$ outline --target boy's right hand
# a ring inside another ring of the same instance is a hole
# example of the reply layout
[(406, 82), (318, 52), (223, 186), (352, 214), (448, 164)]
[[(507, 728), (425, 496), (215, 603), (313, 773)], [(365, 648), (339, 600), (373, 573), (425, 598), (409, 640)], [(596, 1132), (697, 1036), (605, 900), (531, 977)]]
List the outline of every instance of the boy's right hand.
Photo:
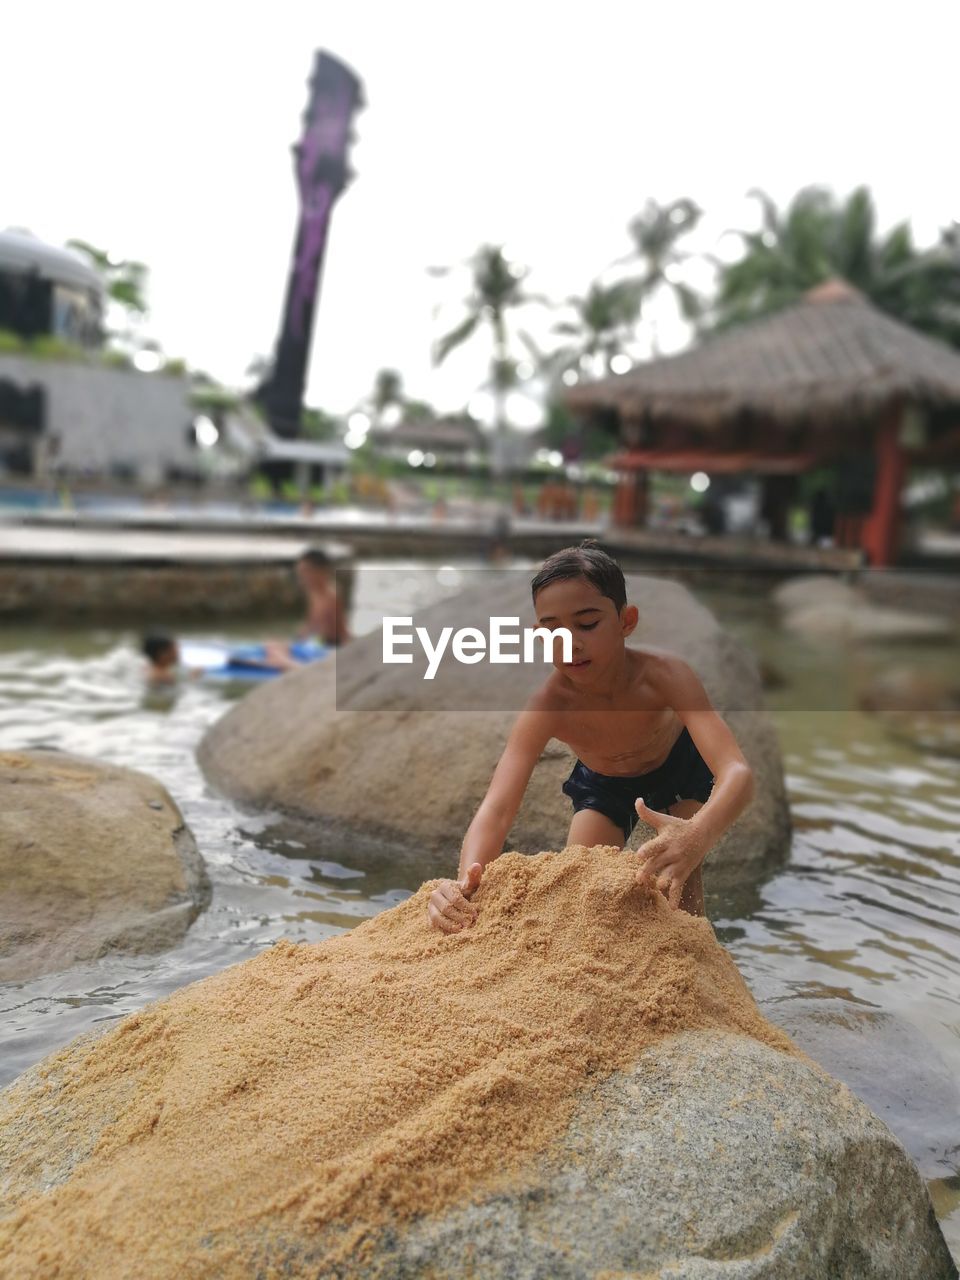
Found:
[(469, 900), (479, 885), (483, 870), (483, 864), (476, 862), (469, 866), (464, 876), (460, 880), (452, 879), (444, 880), (433, 890), (428, 901), (427, 914), (431, 926), (446, 933), (455, 932), (476, 921), (477, 909)]

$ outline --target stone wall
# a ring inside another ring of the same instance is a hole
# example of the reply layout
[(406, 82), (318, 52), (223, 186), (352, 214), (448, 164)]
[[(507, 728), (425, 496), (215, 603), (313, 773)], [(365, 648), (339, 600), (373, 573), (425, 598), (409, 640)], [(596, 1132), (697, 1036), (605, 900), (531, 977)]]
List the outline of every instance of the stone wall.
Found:
[(61, 561), (22, 561), (0, 560), (0, 619), (54, 618), (85, 619), (115, 618), (156, 619), (220, 618), (229, 616), (295, 614), (302, 611), (302, 600), (290, 562), (155, 564)]

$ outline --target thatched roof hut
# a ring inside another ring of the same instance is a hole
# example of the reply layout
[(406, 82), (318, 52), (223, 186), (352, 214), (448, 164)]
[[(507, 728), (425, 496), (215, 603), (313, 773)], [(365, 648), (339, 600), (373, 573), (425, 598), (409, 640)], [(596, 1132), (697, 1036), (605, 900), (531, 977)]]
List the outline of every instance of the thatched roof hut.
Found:
[(444, 417), (439, 419), (421, 418), (404, 420), (392, 427), (374, 427), (368, 438), (386, 453), (399, 457), (405, 457), (409, 451), (417, 449), (423, 452), (433, 452), (437, 457), (463, 459), (470, 453), (483, 454), (487, 444), (483, 431), (473, 419), (462, 415)]
[(641, 523), (645, 515), (645, 474), (655, 470), (749, 472), (763, 476), (775, 536), (786, 536), (786, 508), (792, 493), (790, 478), (819, 465), (840, 462), (861, 471), (865, 504), (844, 522), (844, 544), (860, 546), (873, 565), (889, 564), (895, 558), (899, 496), (906, 467), (913, 462), (960, 462), (960, 353), (884, 314), (848, 283), (833, 279), (810, 291), (800, 303), (713, 337), (688, 352), (644, 363), (628, 372), (571, 388), (564, 398), (575, 413), (603, 423), (617, 433), (624, 450), (613, 462), (624, 478), (616, 510), (621, 523)]
[(713, 430), (744, 416), (760, 417), (771, 426), (836, 426), (839, 422), (876, 418), (896, 400), (920, 407), (960, 409), (960, 353), (877, 310), (863, 295), (843, 281), (831, 280), (810, 291), (802, 301), (780, 312), (726, 331), (683, 353), (641, 364), (628, 372), (570, 389), (565, 398), (571, 408), (582, 411), (613, 410), (624, 419), (643, 417), (647, 422), (672, 421)]

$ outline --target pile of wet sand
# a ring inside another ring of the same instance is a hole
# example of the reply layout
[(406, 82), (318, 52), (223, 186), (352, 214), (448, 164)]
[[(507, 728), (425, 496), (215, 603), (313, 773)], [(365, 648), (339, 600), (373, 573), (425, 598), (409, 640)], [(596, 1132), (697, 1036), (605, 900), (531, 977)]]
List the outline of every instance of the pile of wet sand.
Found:
[[(504, 854), (489, 867), (477, 895), (478, 924), (452, 936), (430, 930), (424, 910), (433, 880), (404, 902), (342, 936), (313, 946), (284, 942), (126, 1018), (93, 1044), (61, 1051), (44, 1068), (61, 1127), (74, 1124), (73, 1141), (93, 1147), (63, 1184), (37, 1195), (42, 1154), (34, 1151), (19, 1188), (29, 1192), (0, 1227), (4, 1274), (23, 1276), (83, 1275), (94, 1257), (99, 1280), (137, 1275), (253, 1275), (270, 1275), (271, 1241), (330, 1239), (330, 1254), (358, 1265), (380, 1230), (522, 1180), (524, 1164), (562, 1132), (586, 1086), (636, 1062), (643, 1049), (670, 1032), (707, 1027), (738, 1032), (793, 1053), (789, 1038), (765, 1020), (707, 920), (672, 911), (661, 896), (635, 884), (636, 854), (574, 847), (560, 853)], [(13, 1090), (4, 1124), (22, 1123), (44, 1099)]]

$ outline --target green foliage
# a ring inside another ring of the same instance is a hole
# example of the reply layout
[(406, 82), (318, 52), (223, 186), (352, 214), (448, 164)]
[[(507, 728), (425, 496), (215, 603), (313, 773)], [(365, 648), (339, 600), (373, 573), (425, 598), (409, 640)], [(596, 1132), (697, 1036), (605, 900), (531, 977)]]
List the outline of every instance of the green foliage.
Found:
[(250, 497), (256, 501), (261, 502), (270, 500), (273, 496), (273, 488), (269, 480), (261, 474), (254, 474), (250, 479), (248, 485), (248, 490)]
[(18, 334), (9, 330), (0, 329), (0, 353), (17, 354), (24, 353), (27, 349), (27, 345), (24, 339)]
[(467, 341), (478, 327), (481, 316), (480, 310), (466, 316), (462, 322), (438, 341), (436, 345), (434, 355), (435, 363), (440, 364), (455, 349)]
[(407, 466), (378, 453), (372, 443), (368, 440), (350, 452), (349, 469), (351, 476), (372, 476), (384, 480), (408, 470)]
[(52, 335), (39, 335), (30, 339), (27, 346), (27, 350), (30, 355), (43, 360), (62, 361), (81, 360), (86, 356), (83, 348), (76, 344)]
[(374, 389), (372, 397), (372, 403), (377, 416), (381, 415), (385, 409), (394, 405), (400, 405), (404, 404), (403, 381), (401, 374), (393, 369), (382, 369), (376, 374)]
[(664, 205), (650, 198), (642, 210), (630, 222), (628, 230), (634, 243), (636, 255), (646, 268), (644, 282), (647, 289), (665, 281), (668, 267), (684, 257), (678, 250), (678, 241), (695, 229), (702, 215), (702, 210), (691, 198), (683, 197)]
[(237, 393), (218, 385), (204, 384), (198, 385), (194, 384), (191, 388), (189, 398), (191, 405), (198, 409), (212, 410), (235, 409), (239, 407), (241, 398)]
[(751, 192), (761, 203), (762, 223), (760, 231), (738, 232), (744, 252), (733, 264), (722, 264), (711, 319), (712, 327), (720, 329), (771, 313), (799, 300), (810, 289), (832, 277), (840, 277), (857, 288), (880, 309), (911, 326), (960, 347), (960, 250), (947, 229), (934, 249), (918, 250), (908, 224), (901, 223), (882, 236), (877, 230), (875, 209), (869, 189), (859, 186), (844, 201), (824, 187), (812, 186), (801, 189), (783, 211), (762, 191)]
[(404, 406), (404, 417), (406, 421), (435, 421), (438, 415), (434, 407), (426, 401), (418, 400), (406, 400)]
[(103, 278), (109, 297), (130, 312), (138, 316), (144, 316), (147, 311), (145, 296), (148, 269), (141, 261), (112, 259), (107, 251), (100, 249), (81, 239), (67, 240), (67, 246), (84, 255)]
[(495, 415), (496, 419), (493, 441), (493, 471), (500, 473), (504, 468), (504, 435), (508, 426), (504, 407), (505, 391), (516, 383), (516, 363), (511, 352), (507, 324), (507, 315), (532, 303), (546, 301), (541, 296), (527, 292), (522, 284), (528, 270), (508, 261), (501, 246), (487, 244), (481, 246), (470, 259), (471, 289), (465, 301), (465, 318), (437, 342), (434, 349), (434, 361), (438, 365), (455, 349), (467, 341), (482, 324), (490, 331), (492, 350), (490, 385), (494, 390)]
[(129, 369), (133, 367), (131, 357), (125, 352), (113, 349), (109, 349), (102, 352), (101, 359), (106, 366), (119, 369)]
[(573, 416), (561, 399), (554, 399), (548, 403), (544, 428), (545, 447), (561, 451), (572, 439), (577, 441), (579, 448), (579, 461), (599, 461), (617, 450), (618, 441), (611, 433), (591, 422), (582, 422)]
[(305, 407), (302, 414), (302, 433), (304, 438), (316, 441), (327, 441), (336, 440), (339, 436), (340, 420), (332, 414), (327, 413), (321, 409)]
[[(681, 197), (663, 205), (652, 199), (648, 200), (641, 211), (629, 223), (628, 230), (634, 245), (633, 260), (641, 267), (641, 276), (636, 283), (640, 307), (664, 290), (673, 291), (684, 319), (696, 323), (703, 309), (703, 301), (690, 286), (676, 279), (673, 268), (689, 258), (690, 254), (680, 248), (680, 241), (696, 228), (704, 211), (690, 197)], [(652, 326), (652, 350), (657, 351), (656, 329)]]
[(188, 369), (187, 362), (181, 358), (172, 358), (165, 361), (161, 368), (161, 372), (166, 375), (180, 377), (186, 376)]
[(574, 340), (551, 353), (543, 354), (528, 335), (521, 335), (539, 370), (554, 387), (565, 371), (572, 369), (578, 372), (600, 359), (605, 373), (610, 374), (613, 357), (622, 353), (634, 339), (641, 312), (644, 289), (642, 283), (636, 280), (623, 280), (608, 286), (595, 280), (584, 296), (570, 296), (566, 304), (573, 309), (574, 319), (559, 322), (553, 326), (553, 332)]

